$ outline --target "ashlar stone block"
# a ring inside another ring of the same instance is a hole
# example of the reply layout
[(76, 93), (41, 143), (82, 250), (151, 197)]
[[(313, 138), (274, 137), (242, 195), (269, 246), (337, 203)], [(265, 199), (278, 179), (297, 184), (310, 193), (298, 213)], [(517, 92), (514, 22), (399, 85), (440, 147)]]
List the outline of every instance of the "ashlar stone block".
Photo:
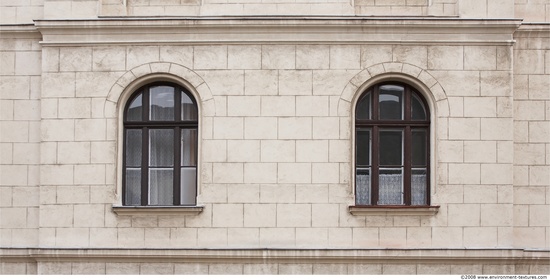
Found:
[(464, 246), (468, 248), (474, 248), (485, 247), (487, 246), (492, 247), (497, 246), (497, 227), (464, 227)]
[(393, 61), (403, 63), (411, 64), (421, 68), (426, 68), (427, 64), (428, 51), (426, 46), (394, 46), (393, 51)]
[(247, 95), (278, 95), (278, 70), (247, 70), (245, 72), (244, 81), (245, 85), (244, 94)]
[(464, 162), (493, 163), (497, 162), (497, 146), (495, 141), (464, 141)]
[(449, 118), (449, 138), (455, 140), (476, 140), (480, 138), (480, 120), (477, 118)]
[(449, 226), (480, 226), (480, 204), (450, 204), (448, 207), (448, 222)]
[(278, 183), (311, 183), (311, 177), (312, 173), (311, 168), (311, 163), (278, 163)]
[(287, 117), (289, 118), (283, 117), (285, 118), (279, 118), (278, 123), (278, 139), (311, 139), (312, 135), (312, 121), (311, 117)]
[(111, 46), (109, 47), (97, 47), (92, 49), (92, 71), (124, 71), (126, 68), (126, 47), (117, 47)]
[(244, 227), (250, 227), (267, 228), (276, 226), (276, 204), (244, 204)]
[(331, 45), (330, 48), (330, 69), (360, 69), (360, 47), (356, 45)]
[(265, 184), (260, 186), (260, 203), (294, 203), (296, 196), (296, 189), (295, 185), (289, 184)]
[(330, 63), (330, 46), (314, 45), (297, 45), (296, 48), (296, 69), (329, 69)]
[(184, 66), (192, 69), (193, 63), (193, 47), (189, 46), (160, 46), (160, 60), (162, 61), (169, 62)]
[(336, 163), (312, 163), (312, 183), (340, 183), (340, 167), (339, 169), (340, 164)]
[(361, 47), (361, 68), (364, 69), (380, 63), (392, 61), (392, 46), (386, 45), (368, 45)]
[(261, 69), (261, 61), (262, 47), (258, 45), (244, 46), (235, 45), (235, 46), (227, 46), (228, 58), (228, 69)]
[(496, 47), (492, 46), (464, 46), (464, 69), (469, 70), (495, 70), (497, 65), (497, 51)]
[(227, 69), (227, 46), (194, 46), (194, 69)]
[(296, 143), (296, 162), (328, 162), (328, 141), (324, 140), (297, 140)]
[(147, 63), (156, 62), (160, 61), (160, 54), (158, 46), (131, 46), (126, 49), (126, 70), (130, 70), (136, 67)]
[(243, 227), (243, 204), (213, 204), (213, 227)]
[(239, 248), (241, 247), (248, 248), (251, 246), (259, 246), (259, 228), (228, 228), (228, 246), (231, 246), (233, 248)]
[(228, 116), (260, 116), (260, 96), (227, 96), (227, 112)]
[(296, 61), (296, 47), (289, 45), (262, 45), (262, 69), (295, 69)]
[(312, 71), (306, 70), (280, 70), (279, 73), (279, 95), (312, 95)]
[(311, 227), (311, 204), (277, 204), (277, 227)]
[(244, 139), (277, 139), (277, 118), (271, 117), (248, 117), (244, 119)]
[(296, 247), (303, 248), (326, 248), (328, 241), (328, 230), (325, 228), (296, 228)]
[(60, 48), (60, 71), (65, 72), (72, 72), (91, 71), (92, 67), (92, 49), (88, 47), (69, 47), (65, 48)]
[(481, 205), (481, 226), (489, 227), (490, 226), (500, 226), (498, 227), (507, 226), (512, 226), (513, 222), (513, 208), (511, 204), (490, 204), (486, 203)]
[(244, 183), (277, 183), (277, 164), (273, 163), (244, 163)]
[(433, 46), (428, 48), (428, 69), (443, 70), (459, 70), (463, 69), (463, 61), (464, 51), (462, 46)]

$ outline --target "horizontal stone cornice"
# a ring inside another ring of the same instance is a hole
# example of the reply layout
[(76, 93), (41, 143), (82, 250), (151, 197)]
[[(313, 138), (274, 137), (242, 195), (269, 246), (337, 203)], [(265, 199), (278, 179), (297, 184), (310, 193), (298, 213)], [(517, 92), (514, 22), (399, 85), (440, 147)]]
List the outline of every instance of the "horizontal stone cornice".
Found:
[(210, 263), (350, 263), (389, 263), (398, 264), (402, 263), (475, 264), (542, 264), (550, 262), (550, 251), (534, 251), (518, 249), (361, 249), (265, 249), (0, 249), (0, 262), (48, 262), (52, 261), (85, 262), (179, 262)]
[(521, 20), (513, 19), (466, 19), (448, 18), (346, 17), (222, 17), (216, 18), (201, 17), (199, 18), (105, 18), (90, 20), (37, 20), (36, 26), (43, 36), (42, 44), (48, 46), (66, 45), (137, 44), (271, 44), (299, 43), (303, 44), (320, 43), (343, 44), (375, 44), (388, 43), (411, 44), (459, 44), (492, 45), (499, 44), (508, 45), (513, 43), (512, 35), (521, 24)]

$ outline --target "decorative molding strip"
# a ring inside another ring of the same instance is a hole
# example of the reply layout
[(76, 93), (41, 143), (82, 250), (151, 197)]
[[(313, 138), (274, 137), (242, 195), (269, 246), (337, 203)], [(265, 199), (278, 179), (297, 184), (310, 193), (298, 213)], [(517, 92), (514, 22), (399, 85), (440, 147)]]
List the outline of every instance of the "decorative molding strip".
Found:
[(28, 249), (0, 249), (0, 262), (94, 262), (169, 262), (176, 263), (180, 262), (193, 263), (267, 263), (345, 263), (420, 264), (495, 264), (499, 265), (510, 264), (546, 264), (550, 262), (550, 251), (533, 251), (518, 249), (377, 249), (282, 249), (82, 249), (52, 249), (30, 248)]
[(303, 44), (319, 43), (346, 44), (377, 44), (388, 43), (433, 45), (444, 44), (513, 45), (513, 34), (520, 26), (522, 20), (512, 19), (468, 19), (420, 17), (401, 18), (397, 17), (198, 17), (194, 18), (105, 18), (90, 20), (36, 20), (36, 27), (43, 35), (42, 45), (53, 46), (76, 45), (126, 44), (136, 45), (167, 44)]

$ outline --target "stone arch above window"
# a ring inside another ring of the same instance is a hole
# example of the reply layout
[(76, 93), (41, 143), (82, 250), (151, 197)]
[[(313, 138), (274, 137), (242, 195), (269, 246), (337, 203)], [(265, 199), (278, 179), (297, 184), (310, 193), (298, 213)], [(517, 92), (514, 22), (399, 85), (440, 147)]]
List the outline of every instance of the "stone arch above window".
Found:
[(385, 81), (397, 81), (406, 83), (419, 89), (424, 95), (434, 118), (449, 117), (449, 106), (446, 93), (438, 81), (426, 70), (411, 64), (395, 62), (386, 62), (371, 66), (361, 71), (350, 80), (341, 93), (338, 105), (338, 116), (352, 116), (352, 104), (357, 97), (367, 88), (377, 83)]
[(215, 103), (210, 89), (202, 77), (190, 69), (178, 64), (163, 62), (156, 62), (140, 65), (130, 70), (121, 75), (111, 88), (107, 96), (104, 106), (104, 116), (107, 118), (117, 118), (122, 108), (121, 104), (125, 104), (130, 93), (141, 86), (157, 81), (170, 81), (185, 86), (195, 98), (201, 112), (201, 116), (216, 116)]

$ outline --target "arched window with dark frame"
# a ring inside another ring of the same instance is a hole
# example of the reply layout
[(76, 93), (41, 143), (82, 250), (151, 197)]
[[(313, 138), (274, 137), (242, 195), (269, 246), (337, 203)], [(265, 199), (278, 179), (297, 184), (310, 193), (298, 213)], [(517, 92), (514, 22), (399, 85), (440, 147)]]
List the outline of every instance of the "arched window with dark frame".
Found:
[(373, 86), (366, 90), (359, 99), (356, 106), (355, 121), (355, 193), (357, 206), (425, 206), (430, 205), (430, 158), (429, 154), (430, 116), (427, 103), (421, 94), (414, 88), (406, 84), (393, 82), (385, 82)]
[(164, 82), (159, 82), (143, 86), (134, 92), (125, 106), (123, 120), (124, 131), (123, 164), (123, 205), (130, 206), (176, 206), (183, 205), (187, 206), (196, 205), (197, 181), (197, 149), (198, 127), (198, 111), (195, 99), (185, 88), (175, 84)]

